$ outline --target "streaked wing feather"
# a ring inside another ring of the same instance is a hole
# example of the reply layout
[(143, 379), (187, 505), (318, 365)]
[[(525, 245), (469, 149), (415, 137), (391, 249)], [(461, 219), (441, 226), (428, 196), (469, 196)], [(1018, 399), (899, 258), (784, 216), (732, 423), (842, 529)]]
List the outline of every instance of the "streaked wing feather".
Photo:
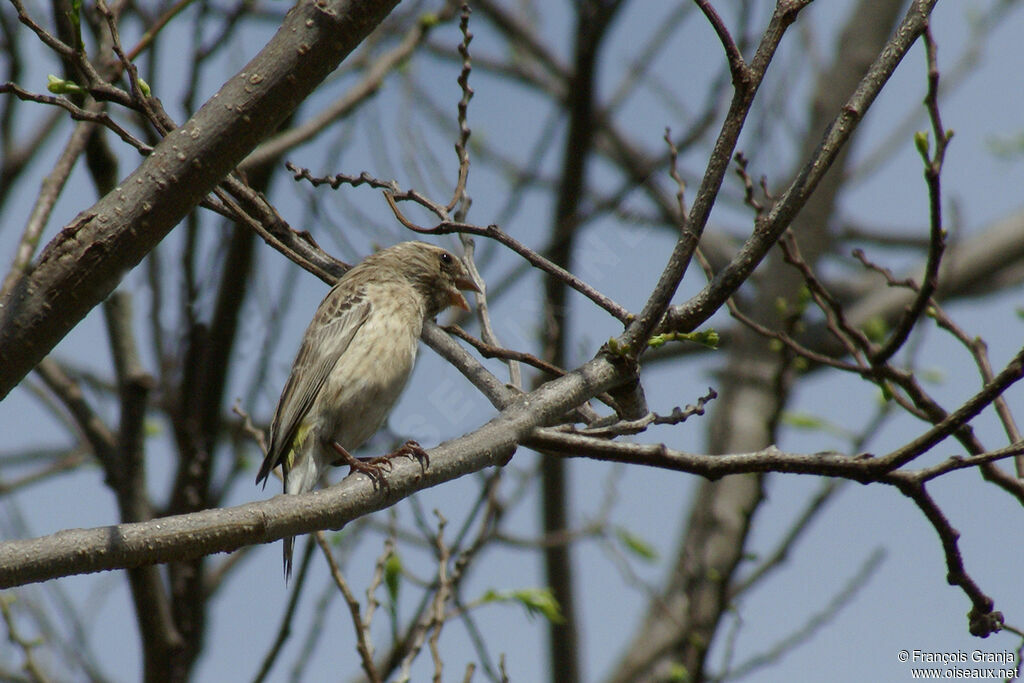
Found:
[(369, 316), (371, 305), (362, 290), (346, 295), (336, 288), (328, 296), (318, 310), (302, 342), (290, 375), (276, 409), (271, 429), (269, 449), (257, 477), (257, 484), (267, 479), (271, 470), (280, 463), (289, 451), (303, 420), (312, 406), (325, 381), (359, 329)]

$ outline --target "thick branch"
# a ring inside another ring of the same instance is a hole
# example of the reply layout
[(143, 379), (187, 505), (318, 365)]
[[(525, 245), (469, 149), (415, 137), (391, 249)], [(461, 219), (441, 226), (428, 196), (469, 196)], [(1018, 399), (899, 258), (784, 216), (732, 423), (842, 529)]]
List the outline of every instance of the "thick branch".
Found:
[(169, 134), (125, 181), (63, 229), (42, 254), (36, 267), (0, 303), (0, 398), (6, 395), (91, 308), (108, 296), (126, 272), (133, 267), (261, 141), (274, 130), (388, 13), (395, 3), (352, 0), (304, 0), (289, 12), (280, 30), (264, 49), (185, 124)]
[(188, 560), (216, 552), (230, 552), (247, 545), (264, 543), (321, 529), (338, 529), (354, 519), (389, 506), (415, 492), (488, 467), (504, 465), (521, 442), (537, 427), (556, 423), (567, 410), (624, 381), (617, 367), (602, 356), (518, 399), (505, 412), (472, 433), (431, 450), (429, 466), (424, 472), (417, 463), (398, 462), (388, 476), (388, 488), (381, 492), (365, 477), (350, 477), (339, 485), (298, 496), (285, 494), (268, 501), (163, 518), (143, 523), (63, 531), (41, 538), (0, 543), (0, 587), (4, 588), (68, 575)]

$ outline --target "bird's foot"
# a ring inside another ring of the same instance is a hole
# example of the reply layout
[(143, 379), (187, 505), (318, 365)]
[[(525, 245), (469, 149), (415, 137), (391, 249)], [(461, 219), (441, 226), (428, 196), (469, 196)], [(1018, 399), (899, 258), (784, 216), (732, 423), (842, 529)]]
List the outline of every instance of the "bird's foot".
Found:
[(387, 459), (403, 456), (417, 461), (424, 472), (429, 465), (429, 456), (426, 450), (417, 442), (413, 440), (408, 440), (400, 447), (390, 454), (383, 457)]
[(364, 460), (353, 456), (343, 447), (335, 441), (330, 444), (340, 458), (331, 464), (336, 465), (349, 465), (350, 473), (359, 472), (368, 476), (376, 487), (383, 489), (390, 488), (384, 476), (384, 472), (392, 470), (392, 465), (386, 456)]
[(415, 460), (421, 465), (421, 470), (425, 471), (429, 464), (429, 454), (415, 441), (409, 440), (393, 452), (385, 455), (371, 458), (359, 458), (362, 464), (383, 467), (390, 471), (393, 466), (392, 460), (398, 457), (407, 457)]

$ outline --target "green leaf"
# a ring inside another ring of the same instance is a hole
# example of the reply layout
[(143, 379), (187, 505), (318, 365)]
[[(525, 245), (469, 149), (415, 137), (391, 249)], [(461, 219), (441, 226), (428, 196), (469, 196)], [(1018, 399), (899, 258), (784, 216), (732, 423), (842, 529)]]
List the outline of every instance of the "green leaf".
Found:
[(81, 31), (81, 12), (82, 4), (81, 0), (71, 0), (70, 5), (70, 11), (66, 12), (66, 15), (71, 24), (74, 31), (75, 38), (73, 47), (77, 50), (81, 50), (82, 46)]
[(871, 318), (864, 323), (862, 330), (867, 337), (872, 341), (876, 343), (881, 343), (885, 338), (888, 331), (888, 326), (883, 318), (877, 316)]
[(164, 433), (164, 425), (161, 421), (148, 418), (144, 420), (143, 427), (143, 433), (146, 438), (158, 436)]
[(622, 344), (615, 338), (609, 338), (607, 345), (608, 350), (614, 355), (620, 357), (626, 357), (631, 352), (631, 348), (629, 344)]
[(709, 327), (708, 329), (692, 333), (690, 334), (694, 337), (690, 340), (716, 350), (720, 342), (720, 336), (715, 329)]
[(806, 413), (786, 411), (782, 414), (781, 419), (782, 423), (791, 427), (808, 430), (818, 430), (823, 428), (827, 424), (822, 418)]
[(673, 683), (689, 683), (691, 679), (689, 672), (685, 665), (678, 663), (673, 663), (669, 668), (667, 680)]
[(919, 153), (927, 160), (930, 150), (930, 145), (928, 133), (925, 131), (917, 131), (914, 135), (914, 143)]
[(660, 558), (656, 548), (644, 539), (625, 528), (616, 526), (615, 533), (621, 544), (628, 550), (641, 559), (650, 562), (655, 562)]
[(661, 334), (659, 335), (655, 335), (649, 338), (648, 345), (652, 348), (657, 348), (665, 344), (669, 339), (670, 334)]
[(780, 419), (783, 424), (790, 427), (807, 431), (816, 431), (844, 438), (850, 438), (852, 435), (850, 431), (834, 423), (828, 421), (818, 416), (812, 414), (793, 411), (784, 411)]
[(48, 82), (47, 87), (48, 91), (55, 94), (84, 94), (85, 90), (73, 82), (60, 78), (50, 73), (47, 77)]
[(400, 587), (403, 565), (400, 556), (396, 553), (391, 553), (384, 562), (384, 579), (390, 600), (393, 604), (397, 602)]
[(649, 338), (648, 345), (652, 348), (657, 348), (670, 341), (688, 341), (700, 344), (715, 350), (720, 342), (720, 337), (716, 330), (710, 328), (708, 329), (688, 333), (680, 332), (673, 332), (656, 335)]
[(559, 624), (564, 623), (565, 619), (561, 612), (560, 606), (549, 588), (528, 588), (507, 591), (496, 591), (492, 589), (488, 590), (480, 600), (480, 604), (497, 603), (518, 603), (527, 610), (529, 616), (540, 615), (552, 623)]

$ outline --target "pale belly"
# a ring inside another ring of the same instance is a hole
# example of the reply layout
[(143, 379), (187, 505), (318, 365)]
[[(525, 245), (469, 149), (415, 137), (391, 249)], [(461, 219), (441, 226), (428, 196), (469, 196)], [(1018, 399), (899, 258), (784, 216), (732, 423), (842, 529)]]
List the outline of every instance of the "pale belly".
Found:
[[(323, 416), (318, 431), (321, 439), (330, 438), (351, 452), (361, 445), (381, 427), (404, 388), (414, 366), (418, 344), (419, 326), (414, 330), (392, 327), (379, 328), (379, 321), (368, 320), (357, 334), (327, 379), (317, 399), (317, 403), (325, 402), (331, 409), (312, 413)], [(374, 344), (368, 343), (368, 336), (380, 341)]]

